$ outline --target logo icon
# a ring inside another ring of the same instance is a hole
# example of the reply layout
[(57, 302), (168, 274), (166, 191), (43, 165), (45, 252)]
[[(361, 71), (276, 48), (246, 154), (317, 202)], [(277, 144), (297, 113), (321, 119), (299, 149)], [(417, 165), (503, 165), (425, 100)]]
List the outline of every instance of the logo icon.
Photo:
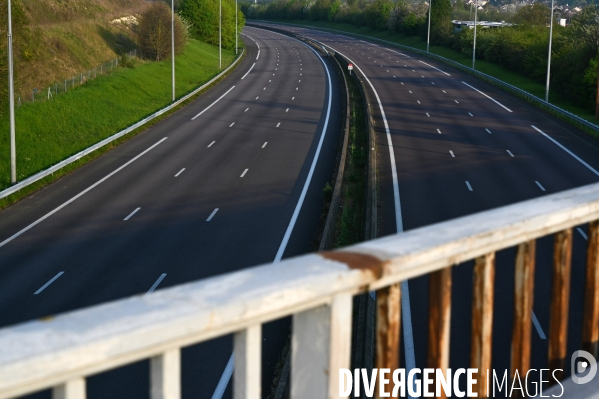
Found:
[[(588, 352), (581, 350), (577, 350), (579, 351), (574, 352), (571, 358), (571, 368), (574, 372), (572, 375), (572, 379), (574, 383), (579, 384), (585, 384), (589, 382), (594, 378), (597, 373), (597, 363), (593, 356)], [(584, 372), (587, 374), (583, 376)]]

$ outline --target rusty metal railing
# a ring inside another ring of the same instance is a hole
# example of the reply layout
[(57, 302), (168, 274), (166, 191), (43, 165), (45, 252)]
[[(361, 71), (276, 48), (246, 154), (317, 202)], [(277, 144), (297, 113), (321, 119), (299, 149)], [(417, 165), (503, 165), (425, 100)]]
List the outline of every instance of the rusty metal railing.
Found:
[[(397, 369), (399, 356), (400, 308), (400, 282), (426, 274), (430, 276), (430, 301), (427, 367), (446, 369), (449, 365), (449, 351), (452, 266), (471, 260), (475, 261), (473, 283), (471, 367), (478, 369), (481, 377), (491, 369), (495, 252), (516, 246), (513, 332), (511, 346), (511, 371), (525, 374), (530, 366), (531, 323), (536, 239), (555, 233), (553, 279), (548, 361), (553, 369), (562, 368), (566, 352), (567, 319), (573, 227), (589, 223), (585, 287), (575, 287), (585, 291), (583, 326), (583, 348), (597, 357), (599, 332), (599, 184), (594, 184), (382, 238), (334, 251), (311, 254), (174, 287), (0, 330), (0, 398), (14, 397), (52, 387), (56, 398), (85, 398), (85, 377), (144, 359), (150, 359), (151, 398), (180, 398), (180, 352), (183, 347), (234, 333), (234, 399), (260, 399), (261, 325), (289, 315), (293, 318), (291, 361), (291, 399), (339, 398), (338, 369), (350, 367), (352, 296), (372, 290), (377, 290), (377, 332), (376, 367)], [(573, 387), (563, 397), (590, 398), (576, 393), (585, 391)], [(480, 378), (476, 392), (485, 395), (485, 378)]]

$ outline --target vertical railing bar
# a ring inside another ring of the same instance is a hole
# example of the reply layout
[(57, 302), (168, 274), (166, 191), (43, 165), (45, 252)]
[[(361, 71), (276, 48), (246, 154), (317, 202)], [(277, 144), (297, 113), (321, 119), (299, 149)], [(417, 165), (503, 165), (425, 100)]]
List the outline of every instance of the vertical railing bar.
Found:
[(473, 391), (480, 397), (486, 397), (488, 388), (487, 385), (489, 370), (491, 370), (492, 352), (492, 340), (493, 318), (494, 294), (495, 260), (495, 253), (491, 253), (475, 259), (473, 278), (472, 330), (471, 343), (471, 368), (479, 369), (476, 377), (477, 383)]
[(157, 356), (151, 358), (150, 363), (150, 399), (180, 399), (181, 395), (181, 367), (180, 369), (181, 360), (180, 349), (176, 348), (167, 351)]
[[(428, 344), (427, 363), (429, 368), (441, 369), (446, 377), (449, 366), (450, 338), (451, 295), (452, 279), (452, 266), (429, 274), (429, 315)], [(445, 393), (442, 388), (440, 398), (446, 398)]]
[(293, 316), (291, 371), (291, 399), (332, 399), (339, 398), (339, 369), (349, 369), (350, 365), (351, 337), (352, 298), (352, 294), (339, 294), (332, 298), (330, 305), (325, 305), (298, 313)]
[(63, 384), (53, 388), (52, 391), (52, 399), (86, 399), (86, 384), (85, 379), (82, 377), (68, 381)]
[(532, 315), (533, 303), (535, 259), (536, 241), (532, 240), (518, 245), (515, 266), (515, 273), (513, 331), (511, 349), (511, 363), (510, 374), (513, 378), (517, 371), (519, 376), (525, 375), (528, 371), (530, 367)]
[[(376, 349), (375, 368), (395, 370), (399, 368), (401, 316), (401, 299), (400, 282), (377, 291), (376, 300), (376, 306), (377, 310), (376, 319)], [(376, 391), (375, 398), (380, 398), (380, 390), (377, 386)], [(386, 393), (391, 393), (392, 386), (390, 384), (387, 388)]]
[(331, 304), (329, 353), (328, 376), (328, 399), (340, 398), (339, 385), (339, 369), (349, 369), (351, 364), (351, 344), (353, 296), (350, 294), (342, 294), (334, 297)]
[(565, 363), (567, 348), (567, 332), (569, 313), (570, 281), (571, 275), (572, 239), (572, 234), (573, 230), (571, 228), (555, 234), (554, 242), (552, 288), (550, 318), (548, 355), (549, 367), (554, 374), (553, 374), (559, 381), (564, 378)]
[(234, 358), (235, 366), (233, 391), (234, 399), (260, 399), (261, 395), (261, 348), (262, 326), (258, 324), (236, 333), (234, 337)]
[(586, 275), (585, 280), (585, 291), (583, 321), (583, 350), (592, 354), (595, 358), (599, 358), (599, 221), (595, 221), (589, 224), (587, 259)]

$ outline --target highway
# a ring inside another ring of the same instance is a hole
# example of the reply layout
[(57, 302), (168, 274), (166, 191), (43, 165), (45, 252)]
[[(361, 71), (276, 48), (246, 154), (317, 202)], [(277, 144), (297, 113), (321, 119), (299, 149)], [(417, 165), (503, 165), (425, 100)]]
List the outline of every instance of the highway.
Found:
[[(134, 295), (143, 295), (154, 290), (220, 274), (314, 250), (323, 208), (322, 189), (334, 173), (340, 128), (340, 88), (333, 65), (301, 42), (259, 29), (245, 28), (243, 38), (247, 53), (236, 70), (196, 100), (115, 149), (12, 206), (0, 212), (0, 308), (0, 327)], [(231, 336), (183, 350), (183, 398), (208, 398), (231, 397), (231, 388), (216, 389), (232, 352)], [(89, 398), (145, 398), (148, 391), (148, 361), (87, 379)], [(270, 387), (274, 367), (288, 334), (287, 321), (265, 326), (263, 380), (264, 390)], [(49, 397), (47, 392), (33, 397)]]
[[(379, 186), (379, 237), (435, 223), (599, 181), (599, 142), (572, 127), (495, 87), (442, 63), (418, 55), (343, 35), (306, 28), (260, 23), (295, 33), (318, 41), (330, 47), (351, 61), (374, 98)], [(515, 250), (506, 250), (497, 254), (496, 275), (493, 368), (508, 369), (512, 327)], [(403, 285), (403, 306), (409, 300), (407, 310), (411, 311), (412, 328), (405, 316), (402, 354), (408, 367), (426, 367), (426, 351), (428, 331), (428, 278), (422, 277)], [(453, 274), (450, 364), (452, 368), (468, 367), (470, 352), (470, 324), (472, 289), (472, 262), (455, 268)], [(550, 237), (538, 241), (535, 289), (532, 368), (547, 367), (547, 340), (551, 283), (552, 241)], [(586, 257), (585, 229), (575, 229), (569, 331), (568, 354), (580, 348), (583, 298), (584, 264)]]

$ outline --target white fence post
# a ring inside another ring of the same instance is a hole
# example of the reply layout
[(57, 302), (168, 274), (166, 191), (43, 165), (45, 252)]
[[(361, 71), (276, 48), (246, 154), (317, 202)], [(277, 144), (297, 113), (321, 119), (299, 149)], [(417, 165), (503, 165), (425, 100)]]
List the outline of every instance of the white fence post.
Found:
[(291, 362), (291, 399), (330, 399), (339, 398), (339, 368), (350, 368), (352, 300), (352, 294), (342, 294), (334, 297), (330, 305), (316, 308), (293, 315), (292, 357)]
[(84, 378), (76, 378), (52, 389), (52, 399), (86, 399), (86, 386)]
[(258, 324), (236, 333), (234, 339), (234, 357), (235, 365), (233, 393), (234, 393), (234, 399), (260, 399), (261, 395), (261, 341), (262, 333), (260, 324)]
[(181, 395), (180, 372), (180, 348), (170, 350), (152, 358), (150, 364), (150, 395), (151, 399), (180, 399)]

